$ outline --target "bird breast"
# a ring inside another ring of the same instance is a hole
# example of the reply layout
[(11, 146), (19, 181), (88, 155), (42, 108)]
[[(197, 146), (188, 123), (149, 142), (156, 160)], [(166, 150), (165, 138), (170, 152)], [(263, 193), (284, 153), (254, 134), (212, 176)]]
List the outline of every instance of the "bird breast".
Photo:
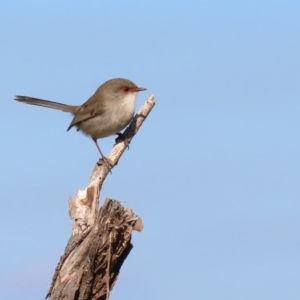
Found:
[(133, 117), (135, 109), (135, 102), (137, 93), (128, 93), (128, 94), (113, 101), (108, 102), (103, 113), (89, 119), (78, 124), (78, 129), (87, 135), (92, 137), (93, 139), (97, 139), (107, 137), (115, 134), (123, 130), (130, 122)]

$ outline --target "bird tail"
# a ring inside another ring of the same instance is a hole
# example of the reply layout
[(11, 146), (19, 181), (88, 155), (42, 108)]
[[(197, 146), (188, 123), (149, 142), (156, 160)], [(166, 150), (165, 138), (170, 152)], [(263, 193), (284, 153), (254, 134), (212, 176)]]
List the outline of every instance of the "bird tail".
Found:
[(45, 107), (60, 110), (65, 112), (69, 112), (74, 114), (78, 111), (79, 107), (80, 106), (73, 106), (46, 100), (30, 97), (17, 95), (14, 100), (32, 105), (42, 106)]

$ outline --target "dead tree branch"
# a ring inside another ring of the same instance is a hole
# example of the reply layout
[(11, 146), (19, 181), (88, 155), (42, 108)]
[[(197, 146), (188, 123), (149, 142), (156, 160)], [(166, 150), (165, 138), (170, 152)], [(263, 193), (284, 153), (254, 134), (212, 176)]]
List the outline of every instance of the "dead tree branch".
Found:
[[(109, 293), (115, 283), (121, 267), (123, 263), (133, 246), (131, 243), (131, 234), (133, 230), (141, 231), (143, 227), (142, 220), (129, 208), (125, 209), (120, 202), (108, 198), (103, 205), (99, 208), (99, 196), (102, 185), (109, 171), (105, 163), (100, 159), (96, 164), (92, 173), (88, 186), (83, 190), (78, 190), (76, 198), (70, 197), (69, 202), (69, 212), (70, 216), (73, 221), (72, 230), (72, 235), (68, 242), (64, 253), (60, 260), (53, 276), (52, 283), (46, 297), (50, 300), (103, 300), (109, 298)], [(121, 156), (156, 103), (152, 94), (146, 101), (133, 119), (131, 123), (125, 131), (122, 141), (115, 144), (107, 157), (111, 160), (114, 167), (117, 164)]]

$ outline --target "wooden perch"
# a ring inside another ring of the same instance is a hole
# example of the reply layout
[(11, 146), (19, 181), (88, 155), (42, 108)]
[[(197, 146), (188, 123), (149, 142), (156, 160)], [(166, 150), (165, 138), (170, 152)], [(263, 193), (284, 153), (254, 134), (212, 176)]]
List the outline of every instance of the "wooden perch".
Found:
[[(50, 300), (101, 300), (108, 299), (111, 290), (116, 281), (121, 267), (123, 263), (133, 246), (131, 243), (131, 234), (133, 230), (141, 231), (143, 227), (142, 220), (129, 208), (125, 209), (120, 202), (107, 198), (104, 204), (99, 209), (99, 200), (100, 190), (105, 179), (109, 171), (106, 164), (100, 159), (96, 164), (93, 171), (87, 188), (83, 190), (78, 190), (76, 198), (70, 197), (69, 202), (69, 212), (70, 216), (73, 221), (72, 230), (72, 235), (68, 242), (64, 253), (59, 262), (54, 274), (50, 288), (46, 296)], [(107, 157), (112, 161), (112, 168), (117, 164), (121, 156), (155, 104), (154, 96), (151, 94), (135, 116), (123, 135), (125, 140), (115, 144)]]

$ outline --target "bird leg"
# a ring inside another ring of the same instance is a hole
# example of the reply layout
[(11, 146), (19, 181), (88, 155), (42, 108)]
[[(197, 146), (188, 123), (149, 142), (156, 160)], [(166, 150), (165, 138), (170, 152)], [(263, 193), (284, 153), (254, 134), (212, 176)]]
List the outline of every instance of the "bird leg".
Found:
[(95, 143), (98, 150), (105, 165), (107, 166), (108, 170), (110, 170), (112, 168), (113, 164), (111, 160), (105, 156), (104, 155), (101, 150), (98, 144), (96, 139), (93, 139), (93, 140)]
[(125, 145), (128, 149), (129, 151), (129, 147), (130, 141), (127, 139), (126, 138), (124, 134), (119, 132), (120, 133), (116, 133), (117, 137), (118, 136), (115, 140), (115, 142), (116, 144), (122, 142), (124, 142)]

